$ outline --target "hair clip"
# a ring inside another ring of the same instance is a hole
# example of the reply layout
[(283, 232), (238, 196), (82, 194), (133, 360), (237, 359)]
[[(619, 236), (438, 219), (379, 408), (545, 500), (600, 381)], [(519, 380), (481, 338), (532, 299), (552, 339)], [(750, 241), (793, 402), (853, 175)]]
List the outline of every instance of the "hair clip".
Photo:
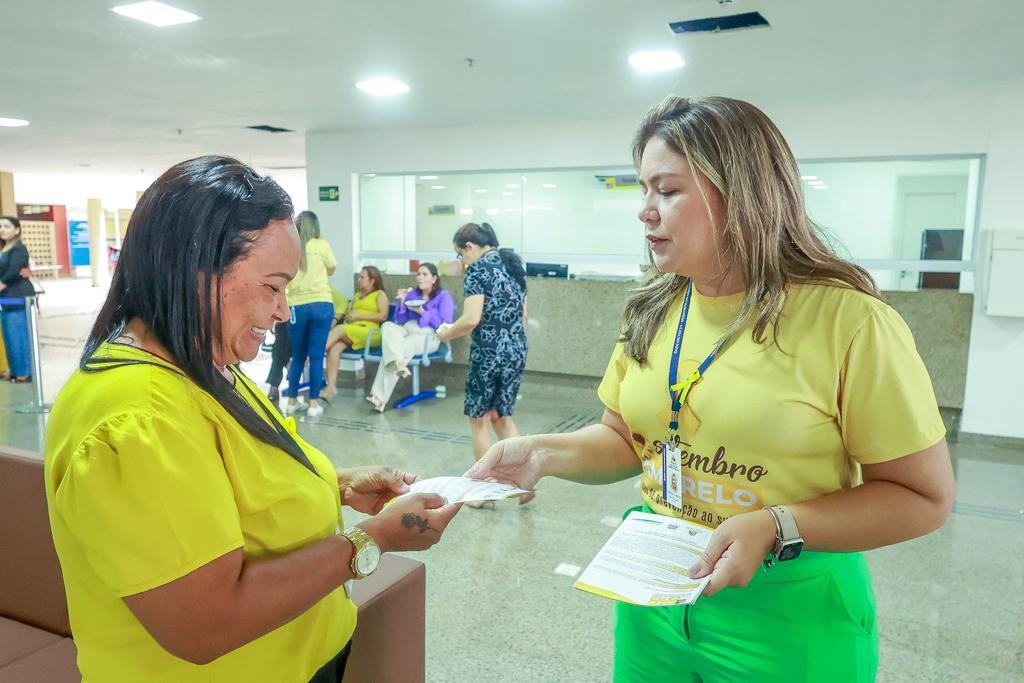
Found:
[(251, 194), (254, 192), (254, 188), (248, 174), (244, 174), (243, 176), (243, 180), (244, 180)]

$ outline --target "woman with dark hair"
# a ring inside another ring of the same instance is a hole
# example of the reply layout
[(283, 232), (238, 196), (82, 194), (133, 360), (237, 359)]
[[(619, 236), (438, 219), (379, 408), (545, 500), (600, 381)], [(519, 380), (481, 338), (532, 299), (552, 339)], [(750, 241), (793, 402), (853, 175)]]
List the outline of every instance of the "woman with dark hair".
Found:
[(707, 582), (696, 604), (667, 604), (662, 594), (646, 605), (615, 604), (613, 681), (627, 683), (671, 679), (683, 681), (874, 681), (878, 666), (878, 631), (871, 575), (862, 552), (925, 535), (944, 524), (954, 501), (955, 483), (941, 418), (929, 377), (905, 321), (882, 299), (868, 272), (832, 252), (807, 214), (798, 165), (780, 130), (757, 106), (735, 99), (669, 97), (649, 111), (636, 130), (632, 152), (643, 194), (634, 235), (647, 239), (652, 267), (627, 299), (620, 337), (597, 393), (605, 408), (601, 422), (570, 434), (532, 435), (497, 443), (469, 474), (532, 489), (544, 475), (595, 485), (639, 476), (642, 511), (715, 528), (707, 548), (693, 566), (665, 566), (669, 572)]
[(373, 266), (365, 266), (358, 272), (356, 279), (356, 292), (345, 314), (338, 319), (339, 324), (331, 330), (326, 343), (327, 357), (326, 386), (322, 395), (329, 397), (336, 394), (337, 375), (340, 365), (340, 354), (347, 349), (360, 350), (364, 348), (371, 331), (379, 328), (382, 323), (387, 320), (389, 311), (389, 302), (384, 289), (383, 277), (379, 269)]
[[(275, 182), (231, 158), (206, 156), (172, 166), (145, 191), (134, 211), (109, 293), (87, 341), (79, 367), (56, 399), (46, 434), (45, 484), (53, 538), (61, 564), (81, 674), (90, 681), (341, 681), (357, 613), (342, 584), (372, 574), (383, 551), (425, 549), (436, 542), (457, 509), (436, 496), (409, 496), (381, 511), (384, 504), (416, 478), (387, 468), (335, 469), (327, 457), (298, 436), (293, 419), (284, 419), (237, 366), (255, 356), (269, 327), (289, 318), (284, 289), (299, 268), (300, 246), (289, 198)], [(340, 515), (342, 504), (374, 516), (347, 530)]]
[(468, 223), (459, 228), (453, 239), (457, 255), (467, 267), (464, 278), (464, 295), (463, 314), (451, 325), (440, 328), (437, 333), (442, 341), (448, 341), (473, 333), (466, 387), (465, 415), (469, 417), (475, 458), (479, 459), (493, 443), (491, 432), (492, 427), (499, 440), (517, 436), (518, 432), (512, 418), (515, 403), (525, 366), (528, 347), (525, 326), (527, 312), (525, 271), (521, 259), (509, 249), (498, 250), (499, 243), (493, 228), (487, 223), (480, 224)]
[(36, 293), (25, 273), (29, 265), (29, 254), (21, 239), (21, 224), (18, 218), (4, 215), (0, 220), (0, 299), (19, 299), (21, 303), (3, 304), (0, 308), (0, 324), (10, 375), (9, 380), (14, 383), (30, 382), (32, 361), (29, 340), (27, 313), (24, 299)]
[(328, 279), (335, 271), (337, 263), (329, 243), (320, 237), (320, 226), (318, 218), (312, 211), (303, 211), (297, 217), (296, 224), (300, 242), (300, 256), (299, 271), (286, 288), (287, 297), (291, 310), (288, 332), (291, 350), (291, 357), (288, 370), (288, 386), (284, 395), (289, 399), (284, 407), (284, 415), (290, 415), (302, 407), (297, 400), (300, 380), (307, 361), (309, 362), (308, 417), (322, 416), (324, 409), (319, 400), (323, 377), (323, 361), (327, 340), (334, 318), (334, 309), (331, 289)]
[(416, 288), (402, 288), (397, 291), (398, 302), (393, 322), (384, 322), (381, 329), (382, 343), (382, 357), (368, 399), (378, 413), (383, 411), (400, 377), (409, 377), (408, 362), (413, 356), (436, 351), (441, 343), (435, 331), (440, 325), (453, 322), (454, 315), (454, 302), (450, 293), (442, 288), (436, 265), (425, 261), (417, 269)]

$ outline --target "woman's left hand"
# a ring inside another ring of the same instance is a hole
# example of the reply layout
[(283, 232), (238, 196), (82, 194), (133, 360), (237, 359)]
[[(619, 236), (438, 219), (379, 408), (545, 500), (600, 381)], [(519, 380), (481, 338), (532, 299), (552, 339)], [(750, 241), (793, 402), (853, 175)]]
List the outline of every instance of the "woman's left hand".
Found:
[(379, 466), (369, 466), (342, 470), (338, 471), (342, 503), (360, 512), (372, 515), (378, 514), (387, 502), (397, 496), (409, 491), (408, 485), (416, 482), (417, 476), (395, 468)]
[(762, 564), (766, 554), (774, 548), (776, 533), (775, 521), (767, 510), (759, 510), (735, 515), (724, 521), (717, 527), (701, 560), (690, 569), (689, 576), (697, 580), (710, 574), (711, 578), (701, 595), (709, 597), (725, 587), (746, 587)]
[(450, 341), (450, 336), (449, 338), (448, 333), (451, 328), (451, 324), (443, 323), (436, 328), (436, 333), (440, 341), (443, 343)]

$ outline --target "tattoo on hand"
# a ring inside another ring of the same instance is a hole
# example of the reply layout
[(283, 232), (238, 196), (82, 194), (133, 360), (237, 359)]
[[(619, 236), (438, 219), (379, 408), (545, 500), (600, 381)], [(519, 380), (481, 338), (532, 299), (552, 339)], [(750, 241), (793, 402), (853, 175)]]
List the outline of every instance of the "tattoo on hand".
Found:
[(419, 528), (420, 534), (424, 533), (428, 530), (436, 530), (429, 526), (428, 520), (413, 513), (404, 513), (401, 519), (402, 526), (410, 530), (415, 527)]

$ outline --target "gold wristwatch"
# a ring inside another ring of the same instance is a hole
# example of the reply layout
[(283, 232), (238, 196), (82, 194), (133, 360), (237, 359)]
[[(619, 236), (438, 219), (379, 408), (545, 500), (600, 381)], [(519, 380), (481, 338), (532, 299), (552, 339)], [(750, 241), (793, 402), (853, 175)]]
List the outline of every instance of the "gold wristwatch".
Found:
[(366, 578), (376, 570), (379, 564), (381, 556), (381, 551), (374, 539), (361, 528), (357, 526), (351, 526), (341, 534), (353, 544), (353, 551), (350, 566), (354, 576), (358, 579)]

